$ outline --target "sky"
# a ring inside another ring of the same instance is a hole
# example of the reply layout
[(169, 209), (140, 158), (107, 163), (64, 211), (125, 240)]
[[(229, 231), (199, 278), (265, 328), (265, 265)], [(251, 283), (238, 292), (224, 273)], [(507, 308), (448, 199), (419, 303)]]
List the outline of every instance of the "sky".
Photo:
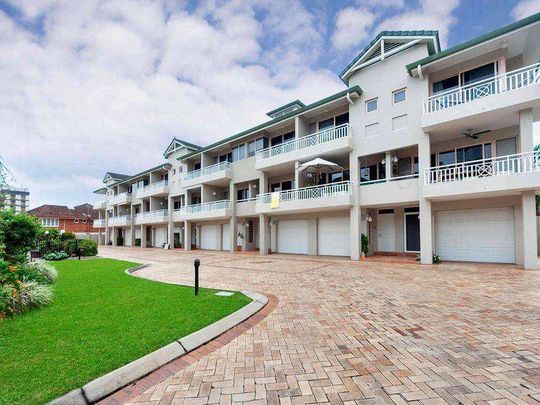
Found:
[(0, 1), (0, 152), (16, 180), (16, 185), (30, 187), (30, 207), (48, 204), (75, 205), (100, 199), (91, 192), (100, 187), (105, 171), (133, 174), (162, 162), (162, 155), (173, 136), (204, 146), (267, 120), (266, 112), (297, 98), (308, 103), (345, 89), (337, 75), (379, 31), (385, 29), (438, 29), (443, 49), (540, 11), (540, 0), (358, 0), (354, 1), (292, 0), (208, 0), (198, 1), (166, 0), (32, 0)]

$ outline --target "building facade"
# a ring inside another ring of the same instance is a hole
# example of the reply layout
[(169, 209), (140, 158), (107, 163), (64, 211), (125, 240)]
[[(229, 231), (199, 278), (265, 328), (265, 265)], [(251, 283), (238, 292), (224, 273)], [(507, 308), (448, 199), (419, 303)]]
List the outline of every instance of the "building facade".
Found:
[(0, 190), (0, 210), (6, 210), (10, 209), (16, 212), (26, 212), (29, 207), (29, 196), (30, 194), (27, 188), (7, 186), (6, 188)]
[(132, 176), (107, 173), (100, 193), (105, 197), (94, 206), (100, 213), (95, 225), (103, 231), (103, 243), (131, 245), (230, 250), (259, 250), (262, 255), (270, 252), (346, 256), (357, 261), (361, 256), (361, 234), (369, 238), (369, 253), (420, 253), (422, 263), (431, 263), (434, 252), (446, 260), (513, 263), (529, 268), (538, 268), (535, 193), (540, 187), (540, 155), (534, 151), (533, 122), (539, 120), (540, 100), (540, 13), (446, 50), (441, 50), (437, 31), (383, 31), (339, 75), (348, 88), (308, 106), (298, 100), (267, 113), (271, 120), (202, 148), (175, 138), (164, 152), (165, 163)]
[(46, 228), (50, 228), (73, 233), (80, 237), (99, 234), (99, 229), (94, 227), (94, 220), (98, 217), (98, 213), (91, 204), (84, 204), (69, 208), (66, 206), (46, 204), (30, 210), (27, 213), (37, 218), (42, 226)]

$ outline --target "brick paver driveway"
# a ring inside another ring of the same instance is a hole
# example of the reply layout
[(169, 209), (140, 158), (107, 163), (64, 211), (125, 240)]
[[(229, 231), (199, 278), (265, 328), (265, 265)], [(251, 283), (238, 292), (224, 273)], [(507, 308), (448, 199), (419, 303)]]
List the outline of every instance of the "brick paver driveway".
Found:
[(201, 251), (197, 252), (165, 251), (154, 249), (101, 247), (100, 255), (152, 264), (138, 273), (152, 279), (191, 284), (193, 279), (192, 260), (201, 257), (203, 286), (233, 289), (249, 289), (274, 295), (279, 299), (278, 307), (256, 326), (226, 345), (153, 387), (133, 401), (188, 403), (280, 403), (380, 403), (493, 403), (537, 403), (540, 399), (540, 274), (502, 265), (445, 264), (437, 266), (355, 262), (341, 259), (276, 255), (266, 256)]

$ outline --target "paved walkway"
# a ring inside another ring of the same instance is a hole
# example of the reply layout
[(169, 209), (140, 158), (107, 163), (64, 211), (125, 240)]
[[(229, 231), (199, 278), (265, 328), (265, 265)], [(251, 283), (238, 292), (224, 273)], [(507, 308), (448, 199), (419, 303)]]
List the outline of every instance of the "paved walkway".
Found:
[(193, 258), (201, 258), (201, 281), (203, 286), (233, 289), (249, 289), (274, 295), (279, 301), (277, 308), (253, 328), (146, 391), (131, 402), (166, 403), (372, 403), (471, 404), (538, 403), (540, 399), (540, 272), (531, 272), (504, 265), (444, 264), (436, 266), (370, 262), (352, 262), (344, 259), (279, 255), (265, 256), (202, 251), (190, 252), (151, 249), (100, 247), (100, 255), (152, 264), (138, 273), (144, 277), (185, 284), (193, 283)]

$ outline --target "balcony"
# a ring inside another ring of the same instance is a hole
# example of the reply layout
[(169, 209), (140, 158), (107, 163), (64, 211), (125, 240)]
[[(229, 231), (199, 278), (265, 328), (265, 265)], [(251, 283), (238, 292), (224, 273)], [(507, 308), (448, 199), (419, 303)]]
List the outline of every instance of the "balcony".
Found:
[(198, 204), (188, 205), (174, 211), (173, 216), (173, 221), (198, 220), (208, 220), (230, 218), (230, 200), (219, 200), (221, 201), (216, 201)]
[(412, 203), (417, 203), (419, 199), (419, 183), (418, 174), (413, 174), (385, 179), (360, 182), (359, 196), (360, 206), (364, 207), (390, 205)]
[[(488, 122), (486, 118), (500, 120), (504, 118), (497, 114), (503, 109), (509, 113), (517, 113), (520, 109), (531, 108), (540, 96), (540, 63), (515, 70), (490, 78), (433, 95), (424, 100), (423, 107), (422, 128), (426, 131), (440, 129), (445, 129), (443, 123), (447, 126), (454, 120), (467, 118), (469, 122), (461, 122), (461, 128), (465, 127), (472, 128), (481, 127)], [(502, 121), (499, 126), (509, 126), (516, 123), (509, 121)]]
[(93, 227), (96, 228), (105, 228), (105, 220), (103, 219), (94, 219), (93, 223)]
[(351, 182), (345, 181), (346, 182), (332, 183), (324, 185), (301, 188), (290, 190), (271, 193), (260, 194), (257, 196), (256, 213), (286, 213), (305, 212), (327, 210), (344, 209), (348, 208), (352, 205), (353, 187)]
[(232, 176), (231, 167), (231, 163), (227, 161), (204, 167), (200, 169), (188, 172), (185, 176), (181, 185), (184, 188), (188, 188), (200, 184), (223, 185), (229, 182), (229, 181)]
[(139, 225), (148, 224), (167, 223), (169, 218), (169, 214), (167, 209), (163, 209), (161, 210), (157, 210), (144, 212), (136, 214), (135, 219), (136, 224)]
[(108, 201), (109, 205), (127, 204), (131, 202), (132, 194), (128, 192), (124, 192), (119, 194), (111, 196)]
[(101, 200), (94, 202), (93, 207), (94, 210), (102, 210), (106, 208), (106, 201), (104, 200)]
[(131, 224), (131, 216), (129, 215), (124, 215), (120, 216), (110, 217), (108, 220), (108, 226), (112, 227), (113, 226), (130, 226)]
[(256, 157), (256, 169), (263, 170), (274, 166), (278, 166), (298, 160), (305, 160), (317, 157), (323, 154), (329, 156), (352, 150), (351, 141), (350, 136), (351, 132), (349, 124), (345, 124), (333, 128), (309, 135), (268, 148), (258, 151)]
[(244, 199), (242, 200), (238, 200), (236, 204), (236, 214), (238, 217), (242, 217), (251, 216), (257, 215), (256, 209), (256, 205), (257, 197), (253, 197), (253, 198)]
[(168, 185), (168, 180), (162, 180), (161, 181), (150, 184), (143, 187), (137, 190), (137, 198), (143, 198), (153, 196), (163, 196), (167, 195), (169, 190)]
[(450, 198), (454, 196), (487, 196), (491, 194), (516, 194), (525, 190), (536, 190), (540, 182), (540, 151), (535, 151), (505, 156), (441, 166), (434, 167), (424, 170), (424, 198)]

